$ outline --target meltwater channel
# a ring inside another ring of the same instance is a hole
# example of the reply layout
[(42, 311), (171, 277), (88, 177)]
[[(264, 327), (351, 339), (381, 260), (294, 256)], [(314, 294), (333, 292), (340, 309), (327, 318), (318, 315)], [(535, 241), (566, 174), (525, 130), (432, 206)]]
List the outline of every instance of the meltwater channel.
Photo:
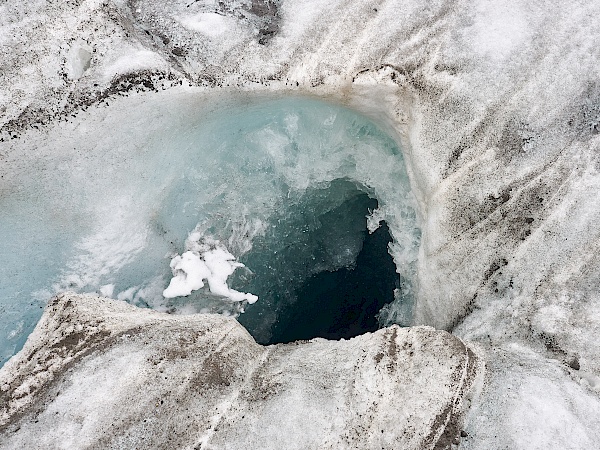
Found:
[(44, 134), (33, 131), (24, 138), (44, 143), (14, 158), (0, 181), (1, 266), (0, 271), (0, 365), (21, 348), (51, 296), (64, 291), (92, 293), (175, 314), (210, 312), (235, 315), (259, 342), (265, 344), (317, 337), (346, 338), (393, 323), (410, 324), (416, 258), (420, 237), (414, 203), (402, 154), (396, 142), (369, 119), (349, 109), (320, 101), (298, 98), (257, 101), (200, 114), (189, 102), (174, 100), (166, 108), (160, 99), (148, 98), (129, 111), (124, 105), (88, 111), (64, 128)]

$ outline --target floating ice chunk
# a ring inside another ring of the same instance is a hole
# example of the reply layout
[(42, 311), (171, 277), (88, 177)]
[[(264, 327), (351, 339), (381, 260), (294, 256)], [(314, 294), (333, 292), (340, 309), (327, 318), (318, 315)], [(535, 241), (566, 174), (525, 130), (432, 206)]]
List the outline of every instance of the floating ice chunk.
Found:
[(237, 262), (235, 257), (223, 247), (214, 242), (215, 247), (200, 253), (193, 251), (188, 251), (173, 258), (170, 265), (174, 275), (168, 287), (163, 292), (164, 298), (171, 298), (190, 295), (194, 291), (204, 287), (204, 280), (208, 281), (209, 289), (213, 294), (225, 297), (237, 302), (246, 301), (253, 303), (258, 300), (258, 296), (248, 293), (244, 293), (228, 288), (227, 279), (238, 267), (245, 267), (242, 263)]
[(102, 296), (112, 298), (114, 291), (115, 285), (113, 284), (107, 284), (105, 285), (100, 287), (99, 291)]
[(202, 288), (204, 284), (203, 280), (211, 277), (211, 272), (206, 265), (198, 255), (190, 251), (184, 253), (180, 256), (176, 256), (170, 263), (174, 276), (169, 285), (163, 293), (163, 297), (170, 298), (190, 295), (192, 291)]
[(137, 290), (138, 290), (139, 286), (133, 286), (135, 287), (131, 287), (126, 290), (121, 292), (117, 295), (117, 299), (123, 301), (129, 301), (129, 302), (133, 301), (134, 295)]
[(380, 208), (376, 208), (375, 210), (371, 211), (369, 215), (367, 215), (367, 228), (370, 234), (375, 231), (379, 228), (381, 223), (385, 218), (385, 212)]
[(21, 320), (13, 330), (9, 332), (8, 337), (8, 339), (12, 339), (19, 335), (22, 331), (24, 326), (24, 322), (22, 321)]

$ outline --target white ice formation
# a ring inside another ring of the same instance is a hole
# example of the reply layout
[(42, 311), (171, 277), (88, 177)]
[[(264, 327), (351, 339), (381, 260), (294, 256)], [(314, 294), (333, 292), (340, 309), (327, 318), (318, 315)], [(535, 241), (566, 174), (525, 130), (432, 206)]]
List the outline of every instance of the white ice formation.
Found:
[(173, 277), (168, 286), (162, 293), (165, 298), (188, 296), (194, 291), (204, 287), (204, 280), (206, 280), (212, 293), (229, 299), (238, 302), (245, 300), (251, 304), (257, 301), (258, 297), (252, 294), (239, 292), (228, 287), (227, 278), (239, 267), (244, 267), (244, 264), (237, 262), (234, 256), (216, 242), (201, 253), (187, 251), (173, 258), (170, 265), (173, 271)]
[[(267, 161), (279, 171), (281, 184), (272, 189), (257, 189), (262, 221), (281, 205), (292, 182), (291, 196), (312, 184), (329, 183), (343, 171), (375, 191), (394, 238), (392, 252), (400, 273), (403, 261), (414, 266), (412, 323), (431, 325), (482, 347), (487, 377), (466, 421), (459, 448), (576, 449), (600, 447), (600, 202), (600, 3), (592, 1), (383, 0), (379, 1), (316, 0), (159, 2), (155, 0), (51, 2), (7, 0), (0, 5), (0, 201), (4, 260), (0, 268), (0, 316), (11, 318), (2, 328), (3, 360), (20, 346), (45, 303), (19, 297), (30, 288), (55, 293), (51, 286), (37, 286), (40, 278), (57, 280), (57, 290), (115, 285), (113, 294), (140, 304), (160, 297), (166, 282), (150, 269), (145, 285), (113, 283), (109, 274), (126, 269), (137, 257), (165, 263), (164, 255), (182, 251), (183, 237), (172, 247), (169, 210), (154, 208), (178, 198), (178, 192), (195, 188), (202, 203), (217, 207), (222, 222), (204, 222), (206, 234), (225, 242), (232, 236), (212, 236), (236, 215), (231, 228), (253, 230), (254, 216), (241, 208), (249, 194), (243, 187), (258, 180), (237, 176)], [(318, 153), (282, 151), (294, 130), (293, 117), (268, 136), (273, 145), (264, 159), (249, 160), (250, 146), (220, 157), (219, 145), (211, 145), (201, 161), (206, 170), (176, 191), (165, 190), (166, 183), (176, 179), (189, 155), (172, 156), (175, 136), (178, 148), (195, 145), (197, 124), (228, 107), (295, 95), (318, 98), (355, 109), (374, 120), (400, 144), (421, 233), (402, 234), (409, 209), (395, 209), (404, 190), (396, 190), (398, 156), (377, 146), (362, 146), (342, 155), (323, 145)], [(232, 189), (201, 190), (203, 175), (224, 176)], [(238, 258), (250, 244), (241, 232), (238, 247), (226, 246)], [(169, 171), (140, 189), (138, 182), (149, 178), (157, 166)], [(199, 223), (196, 215), (177, 231), (189, 232)], [(16, 308), (8, 295), (22, 299)], [(49, 252), (35, 258), (40, 246)], [(227, 164), (238, 153), (237, 165)], [(36, 204), (47, 205), (42, 215)]]

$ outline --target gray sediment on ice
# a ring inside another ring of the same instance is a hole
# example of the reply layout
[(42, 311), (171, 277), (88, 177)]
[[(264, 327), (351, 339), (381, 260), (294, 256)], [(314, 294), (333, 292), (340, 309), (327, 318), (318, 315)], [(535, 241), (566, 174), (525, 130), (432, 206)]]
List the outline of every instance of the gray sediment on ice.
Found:
[(265, 347), (258, 345), (236, 320), (218, 315), (173, 316), (134, 307), (122, 302), (90, 296), (66, 294), (52, 300), (24, 349), (0, 370), (0, 440), (2, 448), (293, 448), (448, 448), (459, 441), (466, 409), (483, 373), (480, 361), (471, 348), (449, 333), (426, 327), (402, 328), (395, 326), (348, 340), (332, 341), (321, 339)]

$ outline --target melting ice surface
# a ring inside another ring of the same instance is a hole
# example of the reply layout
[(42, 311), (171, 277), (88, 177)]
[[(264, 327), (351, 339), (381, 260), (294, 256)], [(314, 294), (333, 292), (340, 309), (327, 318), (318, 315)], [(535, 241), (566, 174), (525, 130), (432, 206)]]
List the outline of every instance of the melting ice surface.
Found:
[[(148, 99), (136, 109), (103, 109), (102, 117), (92, 111), (80, 116), (63, 131), (58, 127), (45, 136), (33, 134), (25, 139), (44, 142), (21, 156), (27, 160), (0, 182), (0, 227), (2, 231), (0, 279), (0, 365), (20, 348), (38, 320), (49, 297), (61, 291), (91, 292), (172, 313), (216, 312), (238, 315), (245, 309), (242, 320), (259, 341), (268, 342), (273, 328), (286, 307), (306, 298), (306, 283), (320, 273), (354, 268), (365, 238), (365, 226), (372, 232), (385, 222), (394, 241), (388, 246), (398, 274), (394, 300), (379, 313), (380, 324), (410, 322), (414, 267), (420, 236), (405, 166), (398, 145), (366, 117), (336, 105), (305, 99), (270, 100), (214, 111), (209, 116), (172, 95), (166, 107), (164, 99)], [(364, 224), (352, 225), (357, 214)]]

